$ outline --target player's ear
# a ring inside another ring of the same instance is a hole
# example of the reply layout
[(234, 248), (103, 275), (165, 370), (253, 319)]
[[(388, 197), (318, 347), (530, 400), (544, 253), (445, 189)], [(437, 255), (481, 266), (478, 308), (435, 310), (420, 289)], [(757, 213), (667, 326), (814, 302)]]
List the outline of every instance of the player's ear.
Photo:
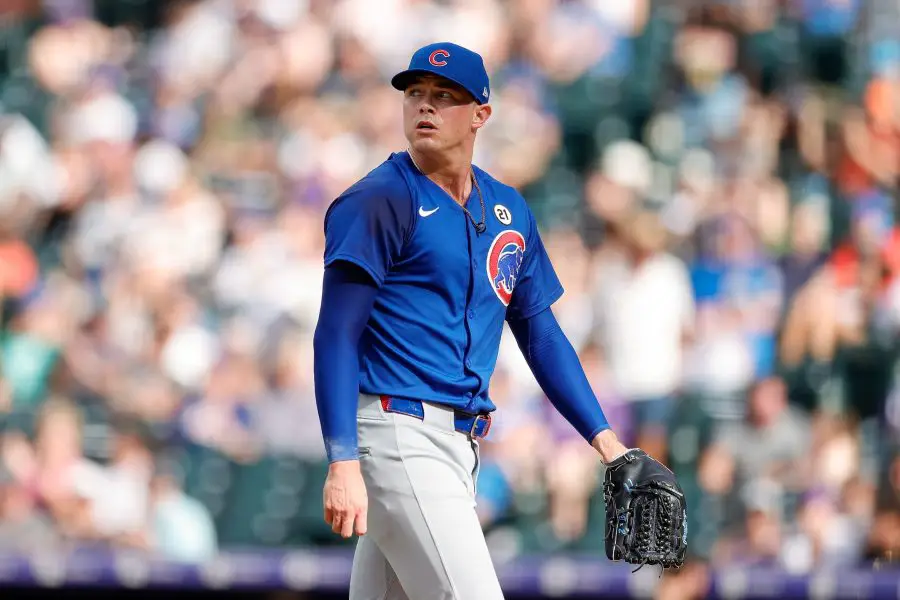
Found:
[(483, 127), (490, 117), (492, 113), (492, 106), (489, 104), (476, 105), (473, 117), (472, 126), (475, 131)]

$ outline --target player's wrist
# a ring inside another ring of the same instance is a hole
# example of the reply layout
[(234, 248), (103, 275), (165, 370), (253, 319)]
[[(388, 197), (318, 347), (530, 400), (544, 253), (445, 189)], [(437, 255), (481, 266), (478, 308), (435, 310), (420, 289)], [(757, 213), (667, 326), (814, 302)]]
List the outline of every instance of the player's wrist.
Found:
[(591, 444), (599, 454), (602, 461), (608, 464), (626, 452), (628, 448), (622, 444), (615, 433), (612, 429), (604, 429), (597, 434), (593, 439)]
[(348, 458), (332, 461), (329, 464), (329, 471), (342, 472), (350, 471), (361, 472), (361, 467), (358, 458)]

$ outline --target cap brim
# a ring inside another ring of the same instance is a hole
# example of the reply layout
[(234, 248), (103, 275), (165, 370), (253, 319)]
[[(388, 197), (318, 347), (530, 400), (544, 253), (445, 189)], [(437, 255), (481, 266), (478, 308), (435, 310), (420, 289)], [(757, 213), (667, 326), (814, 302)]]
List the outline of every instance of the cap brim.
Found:
[(416, 78), (425, 75), (433, 75), (444, 79), (453, 83), (470, 94), (476, 103), (483, 104), (472, 90), (469, 90), (464, 84), (440, 71), (424, 69), (414, 69), (403, 71), (395, 75), (391, 80), (391, 85), (396, 89), (403, 92)]

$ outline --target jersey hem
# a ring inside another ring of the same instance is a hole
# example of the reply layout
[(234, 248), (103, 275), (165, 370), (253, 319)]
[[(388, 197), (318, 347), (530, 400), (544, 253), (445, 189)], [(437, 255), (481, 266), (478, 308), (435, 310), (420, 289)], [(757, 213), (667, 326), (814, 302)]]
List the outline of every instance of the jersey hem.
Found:
[(564, 289), (562, 285), (560, 285), (549, 295), (547, 300), (531, 306), (529, 308), (519, 312), (519, 314), (510, 316), (513, 320), (526, 320), (552, 306), (564, 293)]
[[(456, 410), (460, 410), (464, 412), (470, 401), (461, 399), (449, 398), (440, 398), (416, 396), (403, 393), (392, 393), (385, 391), (371, 391), (360, 387), (360, 393), (367, 394), (373, 396), (387, 396), (403, 400), (410, 400), (424, 402), (441, 405)], [(497, 407), (491, 402), (492, 407), (485, 412), (492, 412), (496, 411)]]
[(328, 259), (324, 262), (324, 267), (326, 268), (333, 264), (334, 262), (343, 260), (351, 263), (361, 268), (374, 280), (378, 287), (382, 286), (384, 282), (384, 278), (378, 275), (376, 271), (362, 259), (351, 255), (342, 253), (334, 256)]

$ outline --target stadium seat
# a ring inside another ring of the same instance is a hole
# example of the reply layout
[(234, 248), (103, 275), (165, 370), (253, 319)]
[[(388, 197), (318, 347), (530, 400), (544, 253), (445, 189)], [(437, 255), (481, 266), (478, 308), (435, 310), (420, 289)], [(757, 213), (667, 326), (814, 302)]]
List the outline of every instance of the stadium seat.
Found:
[(186, 470), (185, 474), (184, 491), (204, 504), (218, 525), (223, 517), (225, 507), (228, 501), (234, 477), (234, 466), (228, 457), (213, 449), (199, 446), (193, 446), (186, 449)]

